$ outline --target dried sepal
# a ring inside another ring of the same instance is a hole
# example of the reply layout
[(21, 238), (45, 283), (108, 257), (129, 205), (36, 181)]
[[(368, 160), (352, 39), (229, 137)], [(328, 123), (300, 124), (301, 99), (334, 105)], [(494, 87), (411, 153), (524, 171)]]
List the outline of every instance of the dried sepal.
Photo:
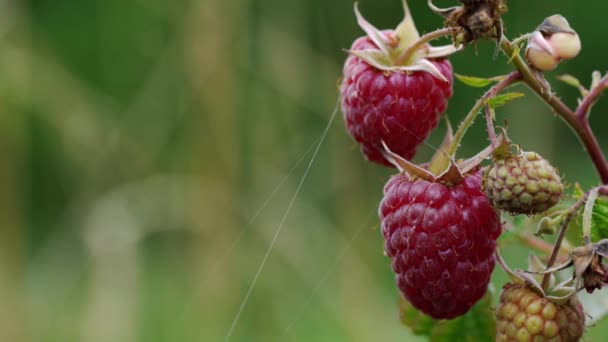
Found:
[(404, 16), (402, 20), (398, 25), (395, 30), (395, 35), (398, 39), (397, 45), (395, 51), (399, 54), (405, 51), (409, 46), (413, 42), (419, 39), (420, 35), (416, 27), (413, 17), (409, 8), (406, 0), (402, 0), (402, 4), (404, 13)]
[(382, 142), (383, 148), (382, 153), (385, 158), (397, 168), (400, 172), (408, 175), (409, 177), (414, 178), (422, 179), (431, 182), (436, 182), (436, 177), (432, 173), (421, 167), (409, 161), (395, 153), (391, 151), (384, 141)]
[(448, 168), (440, 175), (437, 177), (437, 181), (443, 184), (450, 185), (459, 183), (464, 180), (464, 176), (459, 167), (453, 160), (450, 160)]
[(442, 9), (436, 6), (429, 0), (428, 5), (432, 11), (446, 19), (446, 26), (451, 27), (455, 29), (453, 39), (456, 45), (474, 42), (481, 38), (488, 38), (495, 39), (498, 46), (502, 37), (503, 29), (501, 15), (506, 12), (505, 0), (490, 0), (468, 1), (460, 1), (464, 5)]
[[(545, 266), (536, 256), (532, 255), (529, 259), (529, 271), (517, 270), (511, 270), (497, 252), (496, 254), (497, 262), (503, 269), (511, 279), (511, 282), (516, 283), (525, 284), (540, 295), (556, 303), (561, 304), (565, 303), (573, 297), (578, 292), (578, 286), (571, 286), (575, 280), (574, 276), (556, 285), (555, 284), (555, 278), (551, 279), (547, 287), (548, 288), (543, 288), (535, 275), (543, 275), (548, 273), (552, 273), (565, 267), (554, 268), (546, 270), (542, 270)], [(566, 267), (572, 264), (570, 261)]]
[(377, 28), (365, 19), (358, 9), (358, 4), (356, 1), (354, 4), (354, 10), (357, 20), (358, 25), (360, 26), (367, 35), (378, 47), (384, 54), (388, 56), (391, 50), (391, 45), (395, 45), (395, 42), (389, 42), (388, 38)]
[(608, 239), (604, 239), (596, 243), (584, 245), (573, 249), (568, 260), (562, 264), (551, 268), (541, 272), (530, 272), (530, 273), (543, 275), (546, 274), (552, 274), (572, 266), (574, 266), (573, 279), (576, 283), (575, 289), (584, 288), (591, 294), (595, 289), (601, 289), (604, 285), (608, 283), (608, 266), (602, 263), (603, 259), (608, 257)]
[(354, 6), (354, 10), (358, 24), (376, 46), (378, 50), (373, 49), (360, 51), (347, 50), (348, 53), (361, 59), (375, 68), (380, 70), (393, 72), (400, 71), (409, 73), (422, 71), (428, 73), (445, 82), (450, 82), (434, 64), (430, 62), (430, 59), (444, 58), (461, 50), (453, 45), (434, 47), (424, 41), (419, 41), (421, 38), (416, 28), (411, 14), (405, 0), (403, 0), (404, 17), (395, 30), (391, 32), (380, 30), (365, 19), (359, 10), (356, 2)]

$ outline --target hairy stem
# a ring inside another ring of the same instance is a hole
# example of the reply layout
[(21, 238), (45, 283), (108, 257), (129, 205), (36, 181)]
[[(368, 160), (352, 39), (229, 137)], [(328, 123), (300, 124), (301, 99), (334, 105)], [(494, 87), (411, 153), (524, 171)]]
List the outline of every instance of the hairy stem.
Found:
[(451, 35), (453, 32), (453, 28), (444, 28), (426, 34), (421, 37), (403, 52), (395, 61), (395, 65), (401, 65), (410, 60), (416, 51), (420, 49), (426, 44), (431, 41), (438, 38)]
[[(567, 231), (569, 224), (574, 217), (578, 212), (585, 202), (587, 198), (587, 193), (585, 193), (568, 211), (563, 221), (557, 238), (554, 244), (552, 252), (550, 257), (547, 263), (547, 270), (551, 268), (554, 264), (559, 254), (563, 240)], [(545, 274), (542, 280), (541, 286), (545, 291), (549, 283), (550, 278), (550, 274)]]
[[(507, 56), (511, 58), (514, 64), (521, 74), (524, 82), (540, 97), (552, 108), (554, 112), (568, 124), (575, 132), (587, 151), (598, 173), (603, 184), (608, 184), (608, 163), (588, 122), (586, 115), (579, 116), (568, 107), (557, 97), (552, 94), (547, 84), (541, 82), (518, 53), (514, 53), (515, 51), (513, 44), (503, 36), (501, 47)], [(593, 98), (588, 101), (593, 103)]]
[(525, 34), (513, 40), (512, 45), (517, 45), (529, 39), (531, 35), (531, 33), (527, 33), (529, 34)]
[(606, 89), (608, 88), (608, 74), (601, 79), (599, 83), (591, 89), (588, 95), (584, 97), (583, 102), (579, 106), (576, 111), (576, 117), (582, 120), (587, 118), (591, 107), (602, 93)]
[(492, 147), (495, 148), (499, 145), (498, 144), (495, 131), (493, 122), (494, 118), (494, 111), (492, 107), (488, 104), (486, 104), (485, 113), (487, 129), (488, 136)]
[[(516, 71), (511, 73), (504, 78), (487, 91), (476, 103), (460, 124), (455, 134), (452, 142), (447, 152), (449, 156), (453, 157), (459, 145), (467, 130), (471, 125), (477, 115), (486, 104), (487, 100), (495, 96), (509, 86), (521, 80), (521, 76), (520, 72)], [(487, 127), (493, 131), (493, 124), (492, 127)], [(488, 130), (489, 136), (491, 134)]]

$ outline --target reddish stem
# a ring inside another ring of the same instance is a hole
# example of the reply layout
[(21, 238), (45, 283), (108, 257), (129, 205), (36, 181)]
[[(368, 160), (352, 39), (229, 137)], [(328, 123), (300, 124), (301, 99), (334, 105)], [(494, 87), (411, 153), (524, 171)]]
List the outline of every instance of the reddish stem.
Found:
[[(553, 111), (569, 125), (575, 132), (587, 151), (598, 173), (603, 184), (608, 184), (608, 163), (589, 124), (586, 115), (579, 116), (568, 107), (545, 86), (541, 83), (519, 54), (514, 54), (513, 44), (503, 37), (501, 45), (505, 53), (512, 58), (514, 64), (522, 75), (524, 82), (553, 109)], [(590, 105), (599, 94), (598, 92), (594, 97), (588, 97), (589, 105), (585, 108), (589, 108)]]
[(588, 95), (584, 97), (583, 102), (579, 106), (576, 111), (576, 117), (580, 119), (585, 119), (588, 115), (589, 111), (591, 107), (600, 96), (604, 90), (608, 88), (608, 75), (605, 75), (596, 86), (591, 89)]
[[(578, 212), (580, 208), (584, 205), (587, 198), (587, 193), (585, 193), (570, 209), (563, 221), (557, 238), (553, 247), (551, 255), (547, 263), (546, 269), (550, 269), (554, 264), (559, 254), (563, 240), (567, 231), (570, 222)], [(550, 278), (550, 274), (545, 274), (542, 281), (541, 286), (546, 291)]]
[[(521, 80), (521, 75), (518, 71), (514, 71), (497, 83), (491, 88), (479, 99), (477, 101), (466, 117), (462, 120), (456, 132), (455, 133), (447, 152), (448, 156), (453, 157), (467, 130), (472, 124), (477, 115), (483, 108), (486, 104), (488, 100), (496, 96), (503, 90), (514, 83)], [(489, 135), (491, 130), (493, 133), (493, 125), (488, 131)]]
[[(522, 74), (518, 71), (514, 71), (508, 75), (499, 82), (486, 93), (482, 98), (483, 101), (486, 101), (497, 95), (503, 90), (512, 85), (522, 80)], [(497, 140), (493, 123), (493, 119), (492, 110), (489, 104), (486, 104), (485, 112), (488, 136), (491, 143), (492, 147), (497, 147)]]

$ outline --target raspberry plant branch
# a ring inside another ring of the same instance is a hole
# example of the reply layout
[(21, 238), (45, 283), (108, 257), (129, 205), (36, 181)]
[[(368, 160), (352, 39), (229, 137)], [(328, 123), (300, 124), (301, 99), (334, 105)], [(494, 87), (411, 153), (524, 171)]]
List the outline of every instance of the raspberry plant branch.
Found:
[(576, 117), (580, 120), (586, 120), (589, 114), (590, 110), (592, 106), (598, 98), (603, 92), (604, 90), (608, 88), (608, 75), (605, 75), (600, 81), (597, 85), (592, 88), (587, 96), (585, 96), (583, 100), (579, 106), (576, 111)]
[[(468, 128), (470, 127), (477, 115), (486, 104), (488, 100), (494, 97), (508, 87), (521, 80), (521, 72), (515, 71), (505, 77), (491, 88), (478, 100), (470, 111), (460, 124), (454, 136), (454, 138), (447, 152), (448, 156), (454, 156), (457, 149)], [(492, 141), (490, 130), (493, 131), (493, 127), (488, 127), (490, 138)]]
[(485, 114), (487, 127), (487, 131), (492, 148), (496, 148), (498, 145), (493, 122), (495, 115), (495, 113), (492, 107), (488, 104), (486, 104), (485, 109)]
[(521, 44), (522, 43), (526, 41), (531, 37), (531, 33), (526, 33), (528, 34), (524, 34), (519, 37), (514, 39), (512, 43), (512, 45), (516, 45), (516, 46)]
[[(501, 41), (501, 47), (503, 51), (512, 61), (515, 66), (520, 72), (524, 82), (542, 99), (550, 106), (557, 115), (561, 118), (572, 128), (587, 151), (598, 173), (603, 184), (608, 184), (608, 163), (590, 126), (586, 116), (579, 116), (561, 101), (558, 97), (553, 94), (546, 83), (539, 80), (521, 56), (518, 49), (504, 36)], [(593, 102), (593, 98), (589, 101)]]
[[(584, 332), (584, 312), (575, 295), (577, 289), (570, 286), (574, 278), (554, 285), (554, 277), (544, 277), (542, 286), (531, 274), (549, 274), (572, 265), (554, 267), (555, 262), (566, 253), (572, 258), (575, 252), (565, 238), (570, 223), (586, 204), (587, 228), (592, 212), (598, 211), (589, 198), (600, 191), (584, 193), (572, 207), (557, 211), (551, 210), (562, 198), (564, 186), (556, 169), (534, 151), (523, 151), (506, 137), (505, 131), (498, 137), (494, 127), (495, 109), (523, 95), (503, 90), (522, 81), (547, 104), (574, 131), (589, 155), (603, 183), (608, 185), (608, 164), (588, 121), (587, 114), (608, 83), (608, 77), (604, 83), (599, 72), (594, 73), (590, 91), (585, 90), (573, 76), (565, 82), (578, 87), (582, 93), (579, 108), (573, 110), (552, 93), (542, 71), (554, 70), (562, 60), (573, 59), (580, 52), (581, 44), (578, 35), (561, 14), (548, 17), (531, 33), (510, 41), (504, 37), (502, 16), (506, 11), (506, 0), (460, 0), (462, 5), (441, 10), (428, 1), (432, 11), (444, 18), (445, 28), (420, 36), (404, 1), (405, 16), (396, 29), (380, 31), (365, 20), (355, 7), (357, 19), (367, 36), (358, 38), (352, 45), (344, 65), (344, 76), (340, 89), (346, 128), (368, 160), (382, 165), (395, 167), (400, 171), (385, 184), (379, 211), (385, 252), (390, 259), (400, 293), (412, 308), (435, 319), (463, 319), (487, 292), (490, 277), (496, 263), (509, 270), (497, 251), (497, 239), (505, 229), (499, 214), (530, 215), (547, 213), (538, 224), (537, 237), (560, 228), (554, 244), (530, 236), (510, 238), (508, 242), (519, 242), (550, 257), (547, 268), (537, 257), (531, 257), (529, 271), (516, 270), (509, 272), (512, 282), (504, 286), (496, 316), (496, 339), (547, 340), (557, 336), (566, 340), (578, 341)], [(453, 136), (450, 127), (444, 141), (425, 169), (412, 161), (417, 148), (434, 128), (452, 95), (453, 69), (447, 57), (481, 38), (496, 41), (515, 68), (510, 74), (491, 79), (456, 75), (464, 83), (479, 88), (494, 83), (476, 102), (462, 120)], [(484, 108), (488, 138), (492, 144), (471, 158), (456, 163), (456, 152), (469, 128)], [(595, 263), (595, 283), (586, 282), (586, 288), (598, 288), (608, 282), (608, 268)], [(452, 46), (433, 47), (428, 42), (448, 35), (452, 35)], [(525, 328), (513, 320), (518, 309), (526, 322)], [(539, 300), (541, 305), (520, 302), (522, 295)], [(492, 164), (482, 168), (478, 166), (491, 155)], [(543, 306), (547, 307), (547, 318), (536, 315)], [(570, 320), (554, 319), (560, 310)], [(608, 238), (601, 252), (608, 259)], [(418, 122), (430, 123), (432, 127), (419, 129)], [(524, 61), (520, 44), (527, 40)], [(552, 328), (545, 332), (544, 323), (550, 323)], [(601, 214), (608, 217), (608, 204)]]
[[(564, 218), (559, 232), (555, 242), (553, 248), (552, 252), (547, 262), (546, 270), (550, 269), (555, 263), (559, 254), (561, 247), (563, 241), (570, 223), (571, 221), (585, 203), (588, 195), (588, 193), (584, 193), (577, 201), (573, 206), (569, 208)], [(545, 291), (549, 284), (550, 278), (550, 273), (545, 274), (542, 280), (541, 286)]]

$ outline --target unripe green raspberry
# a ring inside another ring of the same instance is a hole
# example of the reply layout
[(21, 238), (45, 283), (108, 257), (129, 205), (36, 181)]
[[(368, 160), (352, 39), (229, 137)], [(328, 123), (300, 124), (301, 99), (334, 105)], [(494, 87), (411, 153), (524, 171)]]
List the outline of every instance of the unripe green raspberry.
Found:
[(518, 155), (509, 155), (502, 159), (497, 160), (484, 170), (483, 189), (486, 195), (494, 207), (515, 214), (526, 214), (530, 215), (544, 212), (559, 202), (563, 189), (559, 173), (547, 161), (534, 152), (523, 152)]
[(543, 297), (526, 285), (509, 283), (504, 286), (496, 312), (496, 341), (512, 342), (545, 341), (579, 341), (584, 332), (584, 324), (585, 318), (582, 306), (575, 295), (565, 303), (561, 304), (555, 303)]

